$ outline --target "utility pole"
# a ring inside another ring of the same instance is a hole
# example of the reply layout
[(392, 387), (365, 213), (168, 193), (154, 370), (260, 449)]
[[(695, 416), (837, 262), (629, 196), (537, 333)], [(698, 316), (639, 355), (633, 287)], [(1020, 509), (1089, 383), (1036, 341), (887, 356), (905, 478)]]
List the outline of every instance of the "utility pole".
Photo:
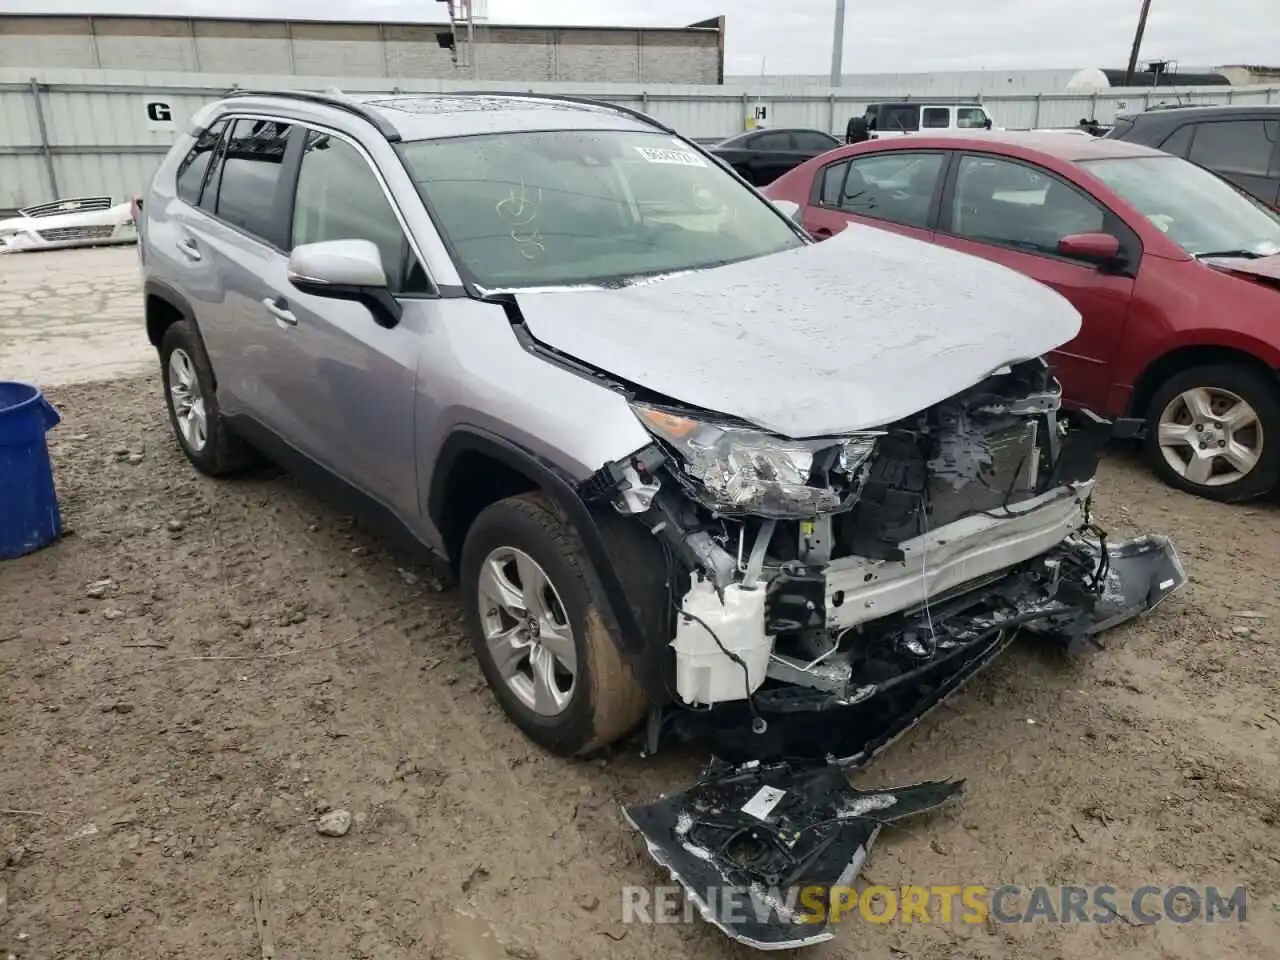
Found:
[(841, 86), (843, 72), (842, 67), (845, 25), (845, 0), (836, 0), (831, 66), (830, 86), (835, 87)]
[(1125, 77), (1125, 87), (1131, 86), (1136, 69), (1149, 12), (1151, 0), (1143, 0)]

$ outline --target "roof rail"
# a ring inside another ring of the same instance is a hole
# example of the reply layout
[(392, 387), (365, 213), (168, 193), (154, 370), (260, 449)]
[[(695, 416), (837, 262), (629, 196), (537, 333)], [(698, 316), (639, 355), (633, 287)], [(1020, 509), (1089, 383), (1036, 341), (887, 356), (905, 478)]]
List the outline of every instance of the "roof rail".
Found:
[(299, 100), (332, 107), (345, 111), (370, 123), (390, 142), (399, 142), (402, 136), (395, 126), (380, 112), (369, 108), (360, 102), (339, 93), (324, 93), (309, 91), (257, 89), (248, 89), (235, 87), (225, 93), (224, 98), (257, 96)]
[(641, 111), (604, 100), (567, 95), (521, 91), (489, 90), (466, 90), (462, 91), (449, 91), (441, 95), (474, 96), (489, 96), (544, 100), (561, 102), (607, 109), (633, 118), (670, 134), (677, 135), (676, 131), (649, 115)]

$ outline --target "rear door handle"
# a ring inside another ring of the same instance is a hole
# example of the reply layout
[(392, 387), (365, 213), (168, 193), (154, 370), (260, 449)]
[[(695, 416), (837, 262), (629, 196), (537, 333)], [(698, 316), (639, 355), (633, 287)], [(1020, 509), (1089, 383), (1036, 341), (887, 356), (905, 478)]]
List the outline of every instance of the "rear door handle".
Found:
[(202, 259), (202, 255), (198, 247), (197, 241), (191, 237), (187, 237), (178, 242), (178, 249), (181, 254), (189, 260), (196, 263)]
[(298, 322), (296, 317), (287, 307), (287, 302), (281, 297), (267, 297), (262, 302), (268, 311), (281, 325), (296, 326)]

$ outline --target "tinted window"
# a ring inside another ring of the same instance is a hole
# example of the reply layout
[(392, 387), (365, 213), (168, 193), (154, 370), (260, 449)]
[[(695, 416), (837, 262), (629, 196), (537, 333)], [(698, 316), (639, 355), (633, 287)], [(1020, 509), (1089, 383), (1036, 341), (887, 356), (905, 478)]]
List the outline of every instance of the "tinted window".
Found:
[(778, 211), (720, 165), (695, 152), (678, 139), (653, 132), (566, 130), (491, 134), (408, 142), (397, 147), (416, 186), (428, 203), (462, 267), (482, 286), (496, 289), (569, 283), (612, 283), (636, 277), (704, 267), (759, 257), (803, 244)]
[(959, 107), (956, 114), (956, 124), (959, 129), (984, 129), (987, 125), (988, 118), (984, 109), (973, 107)]
[(920, 110), (918, 106), (910, 105), (882, 106), (876, 128), (882, 132), (907, 131), (915, 131), (919, 129), (919, 118)]
[(789, 134), (783, 131), (773, 131), (760, 134), (749, 141), (749, 148), (755, 150), (767, 151), (774, 150), (783, 151), (791, 149), (791, 138)]
[(917, 153), (902, 151), (891, 152), (859, 158), (852, 161), (839, 206), (844, 211), (912, 226), (928, 227), (929, 213), (938, 179), (944, 164), (944, 155), (940, 153)]
[(193, 147), (180, 163), (176, 177), (177, 193), (180, 198), (194, 206), (199, 205), (202, 191), (210, 164), (210, 160), (226, 126), (226, 120), (219, 120), (207, 130), (199, 134)]
[(373, 242), (379, 249), (391, 292), (426, 292), (425, 276), (412, 253), (402, 228), (380, 183), (364, 158), (357, 149), (345, 141), (313, 130), (308, 136), (300, 167), (292, 226), (292, 245), (335, 240), (361, 239)]
[(822, 172), (822, 183), (819, 196), (819, 204), (826, 206), (835, 207), (839, 206), (842, 196), (842, 190), (849, 165), (848, 161), (829, 165)]
[(922, 126), (925, 128), (947, 128), (950, 124), (950, 112), (949, 108), (941, 107), (932, 107), (923, 109), (923, 117)]
[(1195, 124), (1183, 124), (1159, 145), (1159, 149), (1176, 156), (1183, 157), (1187, 156), (1195, 129)]
[(1280, 129), (1280, 121), (1240, 121), (1204, 122), (1198, 125), (1188, 160), (1214, 170), (1247, 175), (1266, 176)]
[(279, 226), (275, 219), (277, 197), (290, 125), (275, 121), (256, 119), (237, 119), (226, 143), (217, 196), (216, 212), (219, 217), (247, 232), (274, 244), (281, 241)]
[(796, 131), (791, 135), (795, 150), (823, 152), (833, 148), (838, 145), (838, 141), (834, 138), (815, 131)]
[(1102, 232), (1106, 218), (1104, 209), (1070, 185), (1040, 168), (991, 157), (964, 156), (959, 164), (952, 210), (952, 232), (958, 235), (1038, 253), (1056, 254), (1058, 241), (1071, 234)]

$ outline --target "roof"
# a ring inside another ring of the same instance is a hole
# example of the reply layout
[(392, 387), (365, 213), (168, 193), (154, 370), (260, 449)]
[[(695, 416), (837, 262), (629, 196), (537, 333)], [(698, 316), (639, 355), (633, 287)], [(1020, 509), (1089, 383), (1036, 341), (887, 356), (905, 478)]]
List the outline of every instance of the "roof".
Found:
[(951, 149), (966, 147), (980, 150), (996, 145), (1003, 145), (1023, 150), (1033, 150), (1068, 161), (1131, 157), (1165, 156), (1163, 152), (1153, 148), (1121, 140), (1071, 135), (1061, 132), (1042, 132), (981, 131), (973, 133), (916, 134), (884, 140), (869, 141), (906, 149), (911, 147)]
[[(189, 22), (224, 22), (319, 24), (338, 26), (429, 27), (449, 28), (448, 17), (389, 20), (373, 11), (363, 12), (357, 9), (354, 14), (342, 17), (257, 15), (250, 13), (236, 15), (200, 14), (191, 16), (166, 14), (113, 13), (100, 10), (60, 10), (54, 11), (0, 11), (0, 23), (5, 19), (73, 19)], [(548, 23), (501, 23), (488, 20), (476, 23), (477, 27), (496, 29), (581, 30), (601, 31), (618, 30), (656, 32), (720, 32), (720, 23), (716, 17), (685, 26), (664, 25), (586, 24), (571, 25)]]
[(225, 95), (239, 108), (273, 113), (284, 102), (293, 110), (328, 109), (359, 116), (373, 124), (384, 137), (396, 141), (412, 141), (483, 134), (564, 130), (623, 130), (670, 134), (668, 128), (636, 111), (600, 101), (526, 93), (482, 92), (353, 95), (283, 90), (235, 90)]
[(1280, 116), (1280, 104), (1254, 103), (1252, 104), (1192, 105), (1183, 105), (1179, 104), (1154, 106), (1144, 112), (1119, 114), (1120, 119), (1131, 120), (1146, 117), (1154, 118), (1193, 115), (1204, 117), (1213, 115), (1226, 116), (1263, 113), (1274, 113)]
[(612, 105), (515, 94), (480, 93), (476, 94), (431, 94), (361, 97), (359, 101), (381, 114), (399, 131), (403, 140), (408, 141), (481, 134), (557, 130), (621, 130), (659, 132), (658, 126)]

